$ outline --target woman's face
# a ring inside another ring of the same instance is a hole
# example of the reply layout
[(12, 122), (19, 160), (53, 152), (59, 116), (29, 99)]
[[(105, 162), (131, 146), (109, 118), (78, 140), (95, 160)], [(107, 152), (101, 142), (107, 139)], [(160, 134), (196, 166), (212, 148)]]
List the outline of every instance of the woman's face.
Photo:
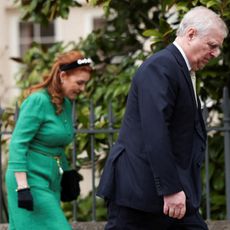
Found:
[(71, 100), (75, 100), (78, 94), (79, 94), (84, 91), (87, 83), (90, 79), (90, 73), (86, 71), (78, 70), (76, 69), (75, 71), (71, 71), (70, 75), (63, 71), (61, 72), (60, 76), (62, 87), (63, 92), (64, 96), (70, 99)]

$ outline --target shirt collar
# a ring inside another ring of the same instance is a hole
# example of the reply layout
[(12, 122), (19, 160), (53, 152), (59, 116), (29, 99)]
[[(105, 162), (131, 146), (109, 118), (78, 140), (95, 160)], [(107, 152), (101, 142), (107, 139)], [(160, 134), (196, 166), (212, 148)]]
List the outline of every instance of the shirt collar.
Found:
[(183, 57), (185, 61), (189, 71), (191, 71), (191, 67), (187, 58), (183, 50), (179, 44), (175, 41), (173, 43), (178, 49)]

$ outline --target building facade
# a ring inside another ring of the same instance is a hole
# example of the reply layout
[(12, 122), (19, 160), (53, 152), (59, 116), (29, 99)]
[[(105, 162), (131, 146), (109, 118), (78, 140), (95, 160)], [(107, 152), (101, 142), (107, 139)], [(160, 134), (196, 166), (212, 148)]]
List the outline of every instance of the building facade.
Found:
[(70, 10), (69, 16), (67, 20), (59, 18), (47, 26), (33, 23), (22, 22), (20, 18), (20, 10), (14, 5), (13, 0), (1, 0), (0, 3), (0, 105), (3, 107), (10, 106), (14, 103), (19, 92), (19, 90), (16, 86), (15, 81), (16, 74), (19, 68), (19, 64), (10, 59), (13, 57), (21, 57), (23, 53), (27, 50), (33, 41), (39, 42), (48, 47), (52, 45), (52, 43), (62, 41), (66, 43), (71, 41), (78, 42), (80, 38), (86, 37), (100, 22), (104, 11), (98, 7), (93, 7), (87, 4), (82, 0), (82, 7), (72, 7)]

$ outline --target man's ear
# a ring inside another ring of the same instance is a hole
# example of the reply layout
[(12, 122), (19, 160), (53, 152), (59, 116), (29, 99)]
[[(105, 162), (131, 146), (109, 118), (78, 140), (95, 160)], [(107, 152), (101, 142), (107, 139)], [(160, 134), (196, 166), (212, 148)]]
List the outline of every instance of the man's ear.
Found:
[(192, 27), (188, 29), (187, 32), (187, 36), (189, 41), (193, 40), (196, 36), (197, 34), (197, 30), (193, 27)]

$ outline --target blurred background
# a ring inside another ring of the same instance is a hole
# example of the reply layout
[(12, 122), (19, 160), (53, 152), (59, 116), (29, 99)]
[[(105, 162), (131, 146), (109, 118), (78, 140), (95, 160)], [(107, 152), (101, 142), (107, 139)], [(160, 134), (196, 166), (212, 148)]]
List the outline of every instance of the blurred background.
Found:
[[(8, 143), (17, 118), (20, 105), (23, 99), (23, 90), (31, 85), (41, 81), (43, 75), (48, 71), (55, 56), (63, 52), (73, 49), (80, 49), (93, 60), (94, 69), (92, 78), (87, 86), (87, 92), (75, 100), (73, 112), (73, 120), (76, 133), (74, 142), (66, 148), (66, 153), (73, 166), (77, 168), (82, 176), (81, 187), (81, 195), (76, 202), (62, 204), (66, 215), (70, 221), (100, 221), (106, 219), (106, 210), (104, 202), (95, 195), (97, 184), (110, 148), (116, 139), (125, 109), (126, 100), (132, 78), (140, 64), (149, 56), (166, 46), (174, 40), (177, 27), (182, 16), (192, 7), (202, 5), (210, 8), (220, 14), (230, 29), (230, 0), (197, 0), (185, 1), (169, 0), (165, 1), (157, 0), (54, 0), (0, 0), (0, 135), (0, 223), (8, 221), (6, 198), (4, 183), (5, 168), (8, 156)], [(205, 219), (230, 220), (230, 103), (229, 99), (230, 81), (230, 40), (228, 35), (222, 48), (222, 54), (216, 59), (209, 63), (205, 69), (197, 72), (197, 91), (202, 102), (203, 113), (208, 135), (208, 147), (205, 158), (205, 163), (202, 169), (203, 185), (202, 203), (200, 212)]]

